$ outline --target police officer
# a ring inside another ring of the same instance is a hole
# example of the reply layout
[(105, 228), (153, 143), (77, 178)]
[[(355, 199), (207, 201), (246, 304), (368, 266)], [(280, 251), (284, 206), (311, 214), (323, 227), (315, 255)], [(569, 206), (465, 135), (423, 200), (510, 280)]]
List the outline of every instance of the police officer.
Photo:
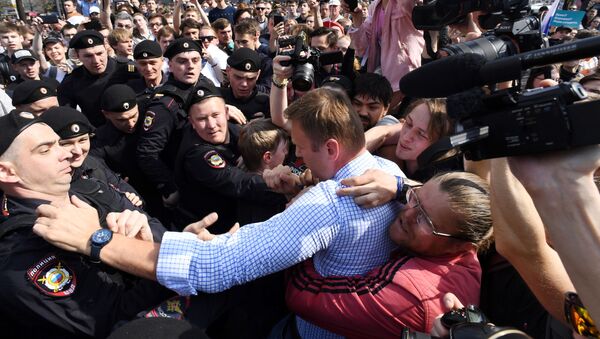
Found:
[(16, 110), (20, 112), (29, 112), (37, 116), (41, 115), (43, 113), (48, 109), (52, 107), (58, 106), (58, 103), (56, 87), (51, 83), (41, 80), (26, 80), (15, 87), (15, 91), (12, 98), (12, 103)]
[(136, 206), (141, 206), (143, 203), (138, 192), (118, 175), (107, 167), (103, 161), (95, 157), (89, 156), (90, 144), (90, 136), (94, 128), (86, 117), (80, 112), (72, 108), (64, 106), (49, 108), (41, 117), (42, 121), (52, 128), (60, 138), (59, 145), (71, 153), (69, 160), (72, 170), (72, 181), (74, 182), (91, 178), (97, 179), (125, 196)]
[(160, 219), (163, 217), (162, 202), (160, 195), (147, 179), (135, 161), (136, 148), (142, 128), (143, 119), (140, 118), (139, 108), (135, 94), (129, 86), (121, 84), (109, 86), (102, 95), (101, 108), (107, 123), (95, 130), (95, 134), (91, 141), (90, 155), (103, 160), (111, 170), (128, 179), (128, 183), (138, 191), (146, 203), (144, 209), (150, 214)]
[(219, 219), (211, 228), (212, 233), (224, 233), (237, 221), (237, 204), (249, 201), (275, 206), (285, 205), (286, 199), (282, 195), (271, 192), (260, 175), (246, 172), (236, 167), (239, 154), (237, 147), (240, 125), (228, 123), (228, 115), (224, 100), (218, 88), (209, 84), (197, 86), (190, 95), (189, 107), (190, 125), (186, 129), (182, 143), (178, 153), (175, 173), (181, 196), (179, 211), (183, 218), (184, 224), (214, 211), (218, 213)]
[(150, 91), (163, 84), (167, 80), (162, 71), (163, 61), (162, 51), (159, 44), (157, 42), (150, 40), (144, 40), (136, 45), (133, 55), (135, 61), (136, 67), (142, 78), (129, 81), (127, 85), (133, 89), (135, 93), (139, 95), (144, 92)]
[(227, 61), (227, 67), (226, 71), (229, 81), (230, 87), (223, 91), (223, 96), (227, 104), (234, 106), (241, 110), (248, 120), (261, 117), (270, 117), (270, 104), (268, 95), (258, 91), (256, 84), (261, 72), (260, 68), (261, 62), (259, 54), (254, 50), (247, 48), (239, 48), (234, 51)]
[(144, 117), (141, 136), (138, 142), (136, 155), (139, 167), (162, 195), (164, 204), (169, 207), (175, 206), (178, 200), (177, 186), (173, 177), (173, 170), (176, 156), (181, 140), (182, 132), (188, 121), (187, 113), (183, 108), (189, 93), (197, 83), (210, 84), (210, 81), (200, 74), (201, 68), (201, 47), (195, 42), (188, 38), (180, 38), (171, 43), (165, 51), (164, 56), (169, 59), (170, 76), (166, 83), (158, 88), (154, 97), (150, 103)]
[(47, 126), (28, 112), (13, 112), (0, 118), (0, 173), (13, 173), (9, 176), (0, 175), (0, 189), (6, 193), (1, 198), (0, 229), (0, 264), (0, 280), (2, 284), (0, 291), (0, 314), (3, 336), (10, 338), (20, 337), (29, 338), (73, 338), (106, 337), (118, 322), (131, 319), (138, 313), (159, 303), (170, 296), (170, 292), (151, 281), (136, 279), (100, 264), (97, 257), (93, 259), (65, 251), (51, 245), (33, 233), (32, 228), (36, 221), (36, 210), (42, 203), (51, 202), (58, 206), (71, 203), (68, 197), (76, 196), (96, 209), (102, 224), (105, 228), (108, 212), (121, 212), (125, 206), (131, 206), (129, 202), (93, 179), (70, 184), (69, 154), (58, 145), (58, 136)]
[(85, 30), (78, 33), (70, 40), (69, 48), (74, 50), (82, 65), (73, 70), (62, 82), (58, 88), (58, 98), (60, 105), (68, 105), (74, 108), (78, 106), (94, 126), (101, 126), (105, 121), (100, 109), (100, 97), (106, 87), (113, 83), (125, 83), (129, 78), (138, 76), (135, 68), (125, 65), (118, 67), (114, 59), (108, 57), (102, 34), (94, 30)]

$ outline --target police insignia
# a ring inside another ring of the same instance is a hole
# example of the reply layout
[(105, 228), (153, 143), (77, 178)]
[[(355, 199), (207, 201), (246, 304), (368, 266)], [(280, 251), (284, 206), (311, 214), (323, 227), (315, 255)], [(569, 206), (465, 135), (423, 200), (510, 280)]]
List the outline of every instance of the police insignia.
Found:
[(154, 123), (155, 113), (151, 111), (147, 111), (146, 114), (144, 121), (143, 127), (145, 131), (148, 131), (153, 124)]
[(204, 159), (206, 160), (210, 167), (217, 169), (221, 169), (225, 167), (226, 166), (226, 162), (220, 155), (217, 151), (211, 150), (204, 155)]
[(145, 52), (143, 52), (142, 55), (142, 57), (147, 58), (148, 54)]
[(91, 45), (93, 44), (93, 41), (90, 37), (87, 41), (88, 44)]
[(250, 63), (246, 63), (245, 65), (245, 69), (248, 70), (250, 70), (252, 66)]
[(71, 269), (62, 262), (54, 255), (49, 255), (27, 270), (26, 274), (28, 279), (43, 293), (49, 296), (56, 297), (64, 297), (73, 294), (76, 288), (76, 277), (72, 269)]
[(124, 104), (123, 102), (123, 108), (127, 110), (128, 108), (129, 110), (129, 103), (125, 102)]
[(183, 44), (184, 49), (185, 48), (189, 48), (189, 44), (186, 42), (184, 43)]
[(47, 94), (47, 92), (48, 92), (46, 88), (40, 88), (40, 92), (43, 94)]
[(78, 124), (73, 124), (70, 129), (72, 129), (70, 130), (74, 133), (78, 133), (80, 130), (80, 128)]
[(146, 318), (164, 317), (176, 319), (181, 320), (185, 319), (185, 316), (190, 304), (190, 297), (184, 297), (179, 296), (169, 299), (162, 303), (157, 307), (151, 310), (143, 316)]

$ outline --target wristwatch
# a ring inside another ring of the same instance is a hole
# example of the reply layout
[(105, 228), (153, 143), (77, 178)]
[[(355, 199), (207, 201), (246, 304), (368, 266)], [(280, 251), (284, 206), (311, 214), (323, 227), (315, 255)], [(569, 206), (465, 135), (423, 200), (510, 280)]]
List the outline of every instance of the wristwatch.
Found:
[(93, 263), (101, 263), (100, 254), (101, 249), (111, 241), (113, 236), (113, 231), (106, 229), (99, 229), (94, 232), (91, 237), (91, 249), (90, 258)]

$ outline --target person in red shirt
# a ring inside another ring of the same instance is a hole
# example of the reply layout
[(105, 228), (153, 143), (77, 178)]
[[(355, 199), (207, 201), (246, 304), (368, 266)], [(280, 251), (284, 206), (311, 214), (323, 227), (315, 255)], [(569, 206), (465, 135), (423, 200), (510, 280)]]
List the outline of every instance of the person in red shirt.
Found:
[[(340, 277), (323, 277), (318, 274), (310, 260), (296, 266), (291, 271), (286, 293), (286, 299), (289, 309), (306, 320), (326, 329), (349, 338), (398, 338), (404, 327), (421, 332), (431, 332), (435, 317), (446, 311), (442, 302), (445, 293), (452, 292), (463, 302), (469, 304), (478, 304), (481, 279), (481, 270), (476, 253), (478, 247), (488, 236), (492, 225), (488, 185), (475, 174), (455, 172), (436, 176), (420, 187), (406, 187), (405, 203), (397, 218), (389, 227), (389, 236), (399, 245), (399, 249), (385, 265), (376, 268), (364, 276)], [(387, 176), (381, 172), (378, 177)]]

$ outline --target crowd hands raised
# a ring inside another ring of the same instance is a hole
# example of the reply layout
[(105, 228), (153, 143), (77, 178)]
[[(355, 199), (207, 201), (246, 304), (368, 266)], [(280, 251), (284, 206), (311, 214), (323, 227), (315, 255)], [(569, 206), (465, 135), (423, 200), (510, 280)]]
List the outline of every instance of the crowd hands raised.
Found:
[[(600, 146), (591, 146), (565, 151), (471, 162), (459, 152), (448, 152), (444, 160), (429, 165), (417, 160), (429, 146), (455, 133), (457, 122), (448, 114), (446, 98), (409, 98), (399, 90), (403, 75), (447, 54), (446, 46), (479, 38), (483, 31), (472, 12), (462, 21), (438, 31), (418, 31), (411, 20), (415, 1), (387, 0), (353, 3), (339, 0), (229, 3), (224, 0), (159, 2), (66, 0), (55, 21), (37, 15), (18, 22), (5, 19), (0, 26), (2, 82), (0, 122), (0, 191), (3, 195), (0, 231), (2, 326), (10, 336), (104, 337), (131, 334), (144, 337), (166, 326), (174, 336), (184, 323), (198, 331), (198, 337), (237, 338), (399, 337), (406, 329), (442, 337), (449, 334), (440, 317), (447, 312), (477, 304), (495, 325), (517, 328), (533, 338), (599, 336), (591, 319), (600, 319), (597, 286), (600, 274), (594, 259), (600, 258), (600, 196), (593, 177), (600, 166)], [(565, 81), (579, 81), (593, 100), (600, 91), (597, 56), (532, 69), (525, 88), (549, 87)], [(589, 2), (581, 28), (551, 28), (551, 45), (598, 35), (594, 2)]]

